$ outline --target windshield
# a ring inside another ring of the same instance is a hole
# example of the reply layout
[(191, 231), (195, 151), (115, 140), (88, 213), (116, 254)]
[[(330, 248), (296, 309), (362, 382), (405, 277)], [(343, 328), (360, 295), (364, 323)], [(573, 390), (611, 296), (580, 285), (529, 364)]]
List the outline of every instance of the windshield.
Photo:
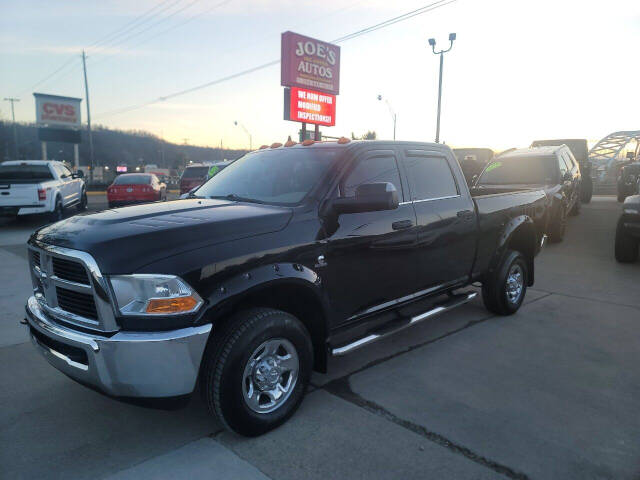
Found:
[(124, 175), (122, 176), (118, 176), (114, 181), (114, 185), (127, 185), (150, 184), (151, 180), (151, 176), (147, 175)]
[(184, 170), (182, 177), (184, 179), (201, 179), (206, 177), (210, 167), (203, 166), (205, 167), (189, 167)]
[(21, 165), (0, 165), (0, 180), (49, 180), (53, 179), (52, 173), (47, 165), (34, 165), (25, 164)]
[(557, 160), (555, 156), (519, 156), (510, 158), (501, 158), (489, 164), (481, 175), (477, 183), (479, 185), (534, 184), (551, 184), (557, 182), (557, 177), (556, 168)]
[(338, 153), (339, 149), (321, 148), (281, 148), (276, 150), (262, 150), (245, 155), (213, 177), (195, 192), (198, 197), (230, 198), (234, 197), (243, 200), (285, 205), (299, 204), (305, 197), (322, 179), (328, 172)]

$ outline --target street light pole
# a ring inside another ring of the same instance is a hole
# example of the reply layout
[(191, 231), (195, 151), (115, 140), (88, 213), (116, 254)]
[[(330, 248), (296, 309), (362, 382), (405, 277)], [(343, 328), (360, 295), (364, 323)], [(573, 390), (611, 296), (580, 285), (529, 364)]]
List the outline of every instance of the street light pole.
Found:
[(440, 56), (439, 75), (438, 99), (437, 116), (437, 121), (435, 142), (439, 144), (440, 130), (441, 102), (442, 90), (443, 62), (443, 55), (451, 50), (453, 45), (453, 41), (457, 38), (455, 33), (450, 33), (449, 36), (450, 45), (448, 49), (436, 52), (435, 48), (436, 42), (434, 38), (431, 38), (427, 41), (432, 48), (433, 53)]
[(17, 98), (9, 97), (4, 99), (5, 101), (9, 101), (11, 104), (12, 119), (14, 138), (14, 159), (17, 160), (18, 158), (18, 144), (17, 129), (15, 119), (14, 107), (14, 103), (21, 101)]
[(252, 136), (251, 134), (244, 125), (237, 121), (234, 121), (234, 125), (239, 126), (243, 129), (248, 136), (249, 137), (250, 151), (252, 151)]
[[(395, 142), (396, 138), (396, 133), (397, 115), (395, 111), (388, 100), (388, 99), (384, 98), (384, 100), (387, 106), (392, 117), (393, 123), (393, 139)], [(382, 95), (378, 95), (378, 100), (382, 102), (383, 98)]]

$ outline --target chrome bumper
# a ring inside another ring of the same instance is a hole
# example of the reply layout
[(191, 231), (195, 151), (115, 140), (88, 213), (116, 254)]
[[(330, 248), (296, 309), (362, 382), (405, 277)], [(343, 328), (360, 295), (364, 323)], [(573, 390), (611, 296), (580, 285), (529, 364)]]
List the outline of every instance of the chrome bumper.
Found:
[(31, 296), (26, 305), (27, 320), (32, 343), (53, 366), (75, 380), (93, 386), (109, 395), (124, 397), (170, 397), (188, 394), (194, 390), (201, 361), (211, 328), (211, 324), (164, 332), (119, 332), (109, 337), (72, 330), (57, 324), (43, 311), (36, 298)]

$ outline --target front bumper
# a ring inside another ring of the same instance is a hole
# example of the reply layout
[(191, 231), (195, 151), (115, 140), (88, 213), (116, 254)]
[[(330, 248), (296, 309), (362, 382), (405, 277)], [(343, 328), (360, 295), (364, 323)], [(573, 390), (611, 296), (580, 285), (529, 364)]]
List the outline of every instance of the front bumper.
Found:
[(110, 337), (82, 332), (59, 325), (42, 310), (36, 298), (31, 296), (26, 305), (27, 322), (32, 343), (53, 366), (73, 379), (96, 388), (106, 394), (118, 397), (140, 397), (149, 398), (172, 397), (190, 394), (194, 390), (201, 361), (211, 328), (211, 324), (164, 332), (118, 332)]

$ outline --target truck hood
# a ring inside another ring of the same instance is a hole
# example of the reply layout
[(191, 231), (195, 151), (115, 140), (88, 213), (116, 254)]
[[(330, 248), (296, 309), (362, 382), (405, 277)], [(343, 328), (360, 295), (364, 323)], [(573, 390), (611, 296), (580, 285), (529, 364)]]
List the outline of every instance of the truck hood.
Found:
[(43, 228), (33, 234), (32, 239), (45, 243), (88, 252), (94, 257), (104, 274), (131, 273), (152, 262), (194, 249), (281, 230), (286, 226), (292, 215), (291, 208), (209, 199), (186, 199), (181, 200), (120, 208), (84, 215), (78, 215)]

